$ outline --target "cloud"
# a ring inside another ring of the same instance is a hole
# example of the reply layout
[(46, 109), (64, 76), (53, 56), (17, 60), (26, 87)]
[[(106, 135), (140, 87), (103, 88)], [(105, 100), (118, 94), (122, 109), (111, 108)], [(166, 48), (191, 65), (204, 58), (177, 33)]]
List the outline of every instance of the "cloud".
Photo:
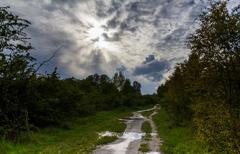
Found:
[(141, 65), (136, 67), (134, 70), (133, 74), (137, 76), (142, 75), (148, 78), (149, 80), (154, 81), (160, 81), (163, 77), (163, 75), (164, 73), (169, 71), (170, 67), (170, 65), (168, 61), (166, 60), (157, 60), (154, 55), (149, 55)]
[(105, 40), (110, 42), (113, 41), (113, 42), (116, 41), (120, 41), (120, 37), (119, 33), (113, 33), (112, 36), (110, 36), (106, 33), (103, 33), (102, 35), (105, 39)]
[(12, 11), (32, 22), (32, 26), (28, 31), (32, 39), (31, 41), (35, 49), (32, 53), (39, 61), (42, 61), (51, 55), (56, 49), (60, 49), (54, 60), (46, 66), (47, 70), (51, 71), (53, 67), (57, 66), (61, 74), (65, 76), (74, 76), (81, 78), (94, 73), (103, 73), (111, 76), (117, 70), (121, 68), (125, 71), (129, 78), (133, 79), (137, 76), (149, 81), (155, 81), (147, 85), (156, 85), (164, 81), (175, 64), (184, 60), (190, 52), (185, 45), (186, 38), (197, 26), (196, 19), (206, 5), (207, 0), (39, 0), (35, 1), (29, 0), (1, 0), (0, 5), (3, 6), (10, 5)]
[(155, 56), (153, 55), (148, 55), (150, 56), (146, 57), (145, 61), (142, 63), (145, 64), (149, 63), (155, 60)]

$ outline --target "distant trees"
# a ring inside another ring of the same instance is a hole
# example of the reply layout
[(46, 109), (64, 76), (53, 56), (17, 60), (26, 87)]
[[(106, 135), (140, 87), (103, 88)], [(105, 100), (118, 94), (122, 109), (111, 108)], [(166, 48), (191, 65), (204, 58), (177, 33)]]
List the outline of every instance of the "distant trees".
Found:
[(232, 13), (229, 13), (225, 2), (217, 2), (219, 3), (214, 3), (208, 12), (204, 12), (200, 17), (200, 27), (189, 38), (188, 44), (191, 51), (191, 53), (188, 60), (177, 66), (174, 73), (165, 84), (159, 87), (158, 94), (164, 106), (168, 109), (174, 120), (177, 124), (191, 121), (196, 132), (196, 137), (201, 141), (209, 145), (213, 153), (240, 153), (240, 133), (240, 75), (240, 6), (236, 8)]
[(86, 79), (79, 80), (81, 79), (70, 78), (61, 80), (58, 76), (55, 71), (53, 73), (46, 76), (40, 76), (31, 81), (31, 104), (28, 105), (30, 123), (35, 126), (39, 127), (43, 127), (51, 125), (58, 126), (56, 125), (61, 125), (62, 122), (71, 118), (93, 114), (99, 111), (106, 110), (110, 110), (116, 108), (122, 108), (132, 106), (144, 105), (146, 103), (141, 94), (137, 91), (133, 90), (134, 88), (129, 79), (125, 79), (124, 83), (125, 83), (122, 90), (118, 90), (114, 82), (114, 79), (109, 78), (107, 75), (100, 75), (96, 74), (88, 76)]
[(113, 78), (113, 82), (119, 91), (121, 91), (124, 85), (126, 80), (125, 79), (124, 74), (123, 76), (122, 72), (118, 72), (120, 73), (115, 73)]
[(135, 81), (133, 83), (133, 89), (140, 94), (141, 92), (141, 84), (139, 82)]

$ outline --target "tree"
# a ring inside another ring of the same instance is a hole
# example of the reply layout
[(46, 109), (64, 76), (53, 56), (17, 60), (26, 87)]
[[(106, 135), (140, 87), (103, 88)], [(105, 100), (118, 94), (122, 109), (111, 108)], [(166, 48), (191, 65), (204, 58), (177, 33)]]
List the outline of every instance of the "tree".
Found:
[(236, 7), (233, 12), (229, 12), (226, 2), (218, 2), (212, 4), (208, 11), (204, 12), (200, 17), (199, 24), (199, 28), (188, 38), (188, 45), (191, 50), (188, 60), (178, 65), (173, 74), (158, 90), (158, 94), (171, 115), (174, 122), (185, 121), (189, 118), (192, 120), (192, 126), (195, 128), (196, 136), (198, 140), (208, 144), (213, 153), (240, 153), (240, 147), (238, 143), (240, 142), (240, 124), (239, 120), (240, 110), (240, 40), (240, 6)]
[(135, 81), (133, 83), (133, 88), (136, 92), (140, 94), (141, 92), (141, 84), (139, 82)]
[(33, 66), (32, 62), (34, 59), (30, 56), (29, 51), (32, 47), (30, 43), (27, 42), (28, 37), (24, 31), (31, 24), (26, 20), (21, 18), (9, 12), (9, 7), (0, 7), (0, 88), (0, 103), (0, 134), (5, 137), (15, 139), (21, 130), (29, 130), (27, 104), (28, 90), (27, 90), (31, 76), (34, 74), (33, 70)]
[(200, 17), (200, 28), (189, 38), (189, 45), (192, 51), (192, 54), (197, 55), (201, 70), (199, 74), (199, 78), (198, 80), (199, 84), (198, 90), (205, 90), (193, 106), (194, 113), (194, 124), (198, 127), (197, 132), (198, 136), (202, 141), (207, 142), (213, 147), (215, 151), (219, 150), (228, 153), (240, 153), (240, 148), (237, 144), (239, 141), (239, 128), (240, 124), (238, 119), (240, 114), (239, 109), (240, 109), (239, 96), (240, 89), (239, 91), (240, 55), (240, 10), (238, 6), (231, 14), (228, 10), (226, 2), (219, 2), (213, 4), (211, 8)]
[(113, 82), (119, 91), (121, 91), (124, 85), (125, 79), (124, 74), (123, 76), (122, 72), (118, 72), (120, 73), (115, 73), (113, 78)]

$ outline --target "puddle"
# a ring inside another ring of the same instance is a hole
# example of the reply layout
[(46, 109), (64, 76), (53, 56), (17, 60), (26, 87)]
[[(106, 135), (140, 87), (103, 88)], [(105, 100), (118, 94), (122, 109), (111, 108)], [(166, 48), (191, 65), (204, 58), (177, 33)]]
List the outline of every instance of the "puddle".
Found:
[(153, 137), (154, 136), (158, 136), (158, 134), (156, 133), (151, 133), (149, 134)]
[[(140, 113), (144, 111), (140, 111), (138, 112), (134, 112), (132, 116), (128, 118), (124, 118), (120, 119), (119, 120), (123, 121), (127, 126), (125, 131), (123, 134), (119, 134), (112, 132), (107, 131), (105, 132), (99, 133), (99, 136), (103, 137), (106, 136), (117, 136), (119, 139), (116, 141), (115, 141), (112, 143), (105, 145), (98, 149), (94, 151), (94, 154), (128, 154), (137, 153), (139, 148), (140, 143), (144, 135), (146, 134), (141, 132), (142, 123), (144, 122), (144, 116)], [(154, 152), (154, 151), (158, 151), (158, 149), (151, 149), (152, 151), (145, 154), (163, 154), (160, 152)], [(153, 132), (155, 133), (151, 133), (152, 138), (153, 137), (157, 136), (157, 132), (156, 134), (154, 130)], [(151, 110), (152, 110), (156, 109), (156, 105), (154, 108), (150, 109)], [(150, 111), (148, 110), (143, 110), (146, 111)]]
[(99, 137), (99, 138), (106, 137), (110, 137), (115, 136), (120, 137), (119, 133), (107, 131), (105, 132), (98, 133)]
[(127, 152), (127, 148), (128, 148), (130, 143), (137, 140), (141, 140), (142, 138), (145, 134), (146, 133), (140, 133), (130, 132), (126, 132), (119, 138), (123, 139), (123, 141), (115, 144), (110, 144), (106, 146), (106, 149), (112, 150), (114, 154), (125, 154)]

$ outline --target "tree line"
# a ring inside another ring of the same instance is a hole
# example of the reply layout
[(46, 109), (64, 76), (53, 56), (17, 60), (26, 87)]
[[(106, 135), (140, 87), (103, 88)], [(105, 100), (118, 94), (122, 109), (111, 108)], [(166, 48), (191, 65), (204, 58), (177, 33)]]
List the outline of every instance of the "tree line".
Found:
[(0, 138), (16, 141), (18, 137), (22, 134), (38, 128), (50, 126), (57, 126), (62, 125), (63, 122), (73, 118), (86, 116), (100, 111), (113, 109), (116, 108), (133, 107), (139, 105), (143, 105), (148, 103), (152, 103), (151, 96), (141, 96), (141, 84), (136, 81), (132, 82), (128, 79), (120, 72), (117, 73), (111, 78), (106, 75), (99, 75), (97, 74), (91, 75), (84, 79), (69, 78), (65, 79), (61, 79), (56, 68), (51, 74), (39, 74), (35, 59), (31, 56), (30, 52), (33, 48), (25, 31), (30, 26), (30, 22), (10, 12), (8, 7), (0, 7)]
[(195, 137), (200, 141), (209, 146), (212, 153), (221, 153), (236, 154), (240, 153), (240, 68), (240, 6), (236, 7), (231, 13), (227, 7), (227, 2), (216, 2), (218, 3), (213, 3), (209, 9), (200, 15), (199, 20), (199, 26), (195, 32), (188, 39), (188, 46), (191, 52), (187, 60), (177, 65), (174, 72), (165, 83), (158, 88), (158, 95), (160, 98), (161, 103), (167, 110), (170, 115), (174, 125), (190, 125), (193, 129), (195, 133)]

